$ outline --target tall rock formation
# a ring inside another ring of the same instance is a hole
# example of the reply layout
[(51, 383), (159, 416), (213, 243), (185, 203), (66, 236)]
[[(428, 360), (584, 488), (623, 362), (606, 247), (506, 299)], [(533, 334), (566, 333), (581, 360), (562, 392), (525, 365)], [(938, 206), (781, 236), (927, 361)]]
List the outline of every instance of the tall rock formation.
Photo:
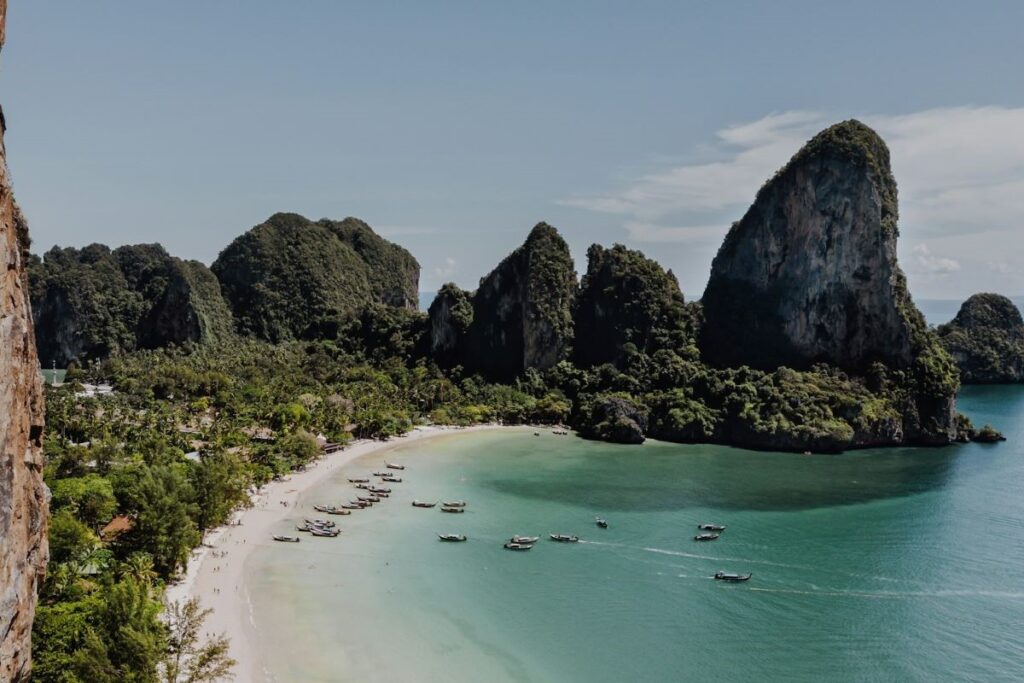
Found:
[(938, 332), (943, 345), (957, 363), (963, 383), (1014, 383), (1024, 381), (1024, 321), (1019, 310), (1009, 298), (998, 294), (982, 293), (973, 295), (963, 303), (957, 315), (951, 322), (939, 327)]
[(619, 363), (626, 349), (650, 355), (661, 349), (679, 350), (688, 345), (692, 331), (689, 314), (675, 276), (641, 253), (616, 244), (608, 250), (596, 244), (588, 248), (588, 269), (582, 280), (575, 308), (575, 335), (574, 360), (584, 367), (608, 363)]
[(339, 318), (356, 312), (374, 302), (415, 310), (418, 300), (419, 264), (406, 250), (379, 237), (364, 222), (351, 218), (338, 222), (326, 220), (313, 222), (297, 214), (279, 213), (236, 239), (222, 251), (212, 268), (235, 315), (239, 331), (275, 342), (297, 338), (321, 336), (327, 330), (336, 329)]
[(577, 286), (575, 270), (568, 246), (554, 227), (542, 222), (532, 229), (523, 245), (516, 249), (482, 280), (473, 298), (473, 319), (467, 334), (468, 366), (495, 380), (510, 380), (529, 368), (547, 369), (566, 357), (573, 339), (571, 310)]
[(464, 345), (465, 337), (474, 319), (472, 294), (463, 290), (453, 283), (446, 283), (437, 293), (428, 310), (429, 322), (428, 336), (429, 340), (429, 353), (441, 366), (450, 367), (464, 362)]
[(34, 259), (29, 267), (38, 351), (44, 367), (54, 363), (61, 367), (73, 360), (86, 360), (141, 348), (156, 348), (172, 344), (219, 341), (230, 337), (233, 332), (233, 320), (216, 278), (204, 264), (172, 257), (158, 244), (126, 245), (112, 251), (104, 245), (94, 244), (81, 249), (55, 247), (45, 254), (44, 259)]
[(951, 439), (958, 375), (912, 301), (896, 258), (898, 208), (896, 185), (891, 173), (887, 146), (873, 130), (852, 119), (820, 132), (762, 188), (744, 217), (733, 225), (712, 264), (711, 276), (703, 298), (702, 356), (712, 364), (770, 369), (783, 366), (801, 369), (822, 361), (857, 374), (867, 372), (874, 362), (909, 372), (913, 382), (905, 416), (907, 441), (943, 444)]
[(835, 125), (818, 134), (760, 190), (754, 203), (741, 220), (732, 227), (713, 262), (710, 279), (703, 297), (705, 317), (702, 350), (706, 359), (719, 365), (751, 365), (765, 370), (780, 366), (800, 368), (823, 361), (851, 370), (861, 370), (877, 359), (895, 367), (906, 367), (913, 361), (912, 338), (917, 316), (896, 260), (897, 198), (886, 145), (872, 130), (855, 120)]
[[(4, 264), (0, 280), (0, 681), (19, 682), (27, 680), (30, 667), (31, 627), (35, 611), (37, 590), (47, 563), (47, 510), (48, 494), (42, 479), (43, 459), (41, 449), (43, 425), (43, 404), (28, 296), (28, 282), (25, 270), (29, 241), (27, 225), (13, 198), (3, 142), (3, 119), (0, 115), (0, 263)], [(0, 49), (5, 36), (6, 0), (0, 0)]]
[(444, 366), (463, 365), (469, 372), (479, 372), (490, 380), (509, 381), (529, 368), (546, 369), (568, 357), (573, 337), (572, 308), (577, 289), (576, 274), (568, 246), (555, 228), (542, 221), (532, 229), (525, 242), (480, 281), (480, 287), (471, 295), (452, 284), (444, 285), (429, 309), (429, 345), (431, 355)]

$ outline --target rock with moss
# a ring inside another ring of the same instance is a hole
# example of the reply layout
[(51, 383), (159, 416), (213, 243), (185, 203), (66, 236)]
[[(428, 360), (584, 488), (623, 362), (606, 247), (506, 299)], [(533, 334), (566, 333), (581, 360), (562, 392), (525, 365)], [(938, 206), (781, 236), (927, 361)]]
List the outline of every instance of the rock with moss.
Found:
[(617, 244), (608, 249), (596, 244), (589, 247), (587, 272), (582, 279), (574, 313), (575, 331), (574, 361), (585, 368), (609, 362), (623, 367), (627, 356), (637, 353), (652, 355), (663, 348), (682, 352), (691, 344), (693, 335), (692, 314), (686, 305), (675, 276), (639, 252)]
[(474, 318), (472, 294), (460, 288), (453, 283), (446, 283), (437, 293), (428, 310), (429, 322), (429, 330), (428, 334), (429, 348), (428, 352), (443, 368), (461, 363), (463, 359), (465, 338)]
[(420, 266), (407, 251), (379, 237), (364, 222), (349, 218), (339, 222), (324, 220), (315, 222), (297, 214), (278, 213), (237, 238), (222, 251), (212, 268), (233, 311), (240, 332), (273, 342), (292, 339), (322, 337), (337, 329), (338, 321), (375, 302), (415, 309)]
[(954, 397), (960, 383), (957, 369), (911, 300), (896, 254), (898, 208), (896, 186), (890, 170), (888, 148), (876, 133), (857, 121), (846, 121), (820, 132), (762, 188), (744, 217), (733, 225), (712, 264), (710, 279), (702, 300), (704, 317), (700, 340), (702, 356), (716, 366), (749, 366), (770, 371), (780, 365), (802, 370), (823, 362), (863, 376), (875, 362), (902, 373), (897, 383), (902, 396), (903, 434), (908, 443), (947, 444), (954, 436)]
[(1024, 381), (1024, 321), (1019, 310), (1009, 298), (997, 294), (983, 293), (973, 295), (963, 303), (956, 317), (950, 322), (937, 328), (944, 348), (951, 354), (960, 370), (962, 382), (971, 384), (1000, 383), (1014, 383)]
[(221, 342), (232, 335), (233, 320), (215, 277), (202, 263), (173, 258), (158, 244), (124, 246), (112, 251), (104, 245), (94, 244), (81, 249), (54, 247), (41, 258), (33, 258), (29, 270), (37, 346), (44, 368), (54, 364), (63, 367), (72, 361), (98, 359), (140, 348), (156, 348), (172, 344)]
[(1003, 441), (1007, 441), (1004, 435), (989, 424), (986, 424), (971, 436), (971, 440), (982, 443), (994, 443)]
[(555, 228), (545, 223), (539, 223), (531, 231), (525, 242), (482, 279), (472, 299), (472, 321), (466, 333), (464, 365), (490, 379), (508, 381), (520, 375), (528, 368), (548, 369), (567, 357), (573, 340), (572, 307), (577, 285), (574, 266), (568, 246)]
[(594, 397), (589, 397), (584, 401), (585, 406), (576, 424), (578, 434), (584, 438), (624, 444), (640, 444), (645, 441), (648, 424), (648, 413), (647, 408), (635, 400), (623, 395), (601, 395)]

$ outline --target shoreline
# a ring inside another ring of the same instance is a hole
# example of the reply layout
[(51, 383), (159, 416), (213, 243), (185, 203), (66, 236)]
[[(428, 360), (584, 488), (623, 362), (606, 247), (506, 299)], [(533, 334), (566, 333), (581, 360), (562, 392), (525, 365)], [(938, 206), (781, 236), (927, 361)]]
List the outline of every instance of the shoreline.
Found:
[(251, 553), (270, 537), (272, 527), (294, 514), (296, 501), (305, 491), (327, 480), (339, 470), (361, 457), (419, 441), (452, 434), (503, 428), (495, 423), (465, 427), (432, 426), (415, 428), (405, 435), (386, 441), (358, 440), (339, 452), (325, 456), (310, 465), (306, 471), (294, 473), (287, 479), (270, 482), (253, 495), (251, 506), (235, 511), (227, 524), (207, 532), (200, 546), (194, 549), (179, 581), (166, 587), (164, 595), (165, 604), (198, 598), (201, 608), (212, 610), (203, 626), (204, 634), (226, 634), (230, 641), (229, 655), (237, 662), (233, 670), (235, 680), (246, 681), (271, 680), (265, 671), (259, 672), (254, 650), (257, 627), (253, 619), (244, 568)]

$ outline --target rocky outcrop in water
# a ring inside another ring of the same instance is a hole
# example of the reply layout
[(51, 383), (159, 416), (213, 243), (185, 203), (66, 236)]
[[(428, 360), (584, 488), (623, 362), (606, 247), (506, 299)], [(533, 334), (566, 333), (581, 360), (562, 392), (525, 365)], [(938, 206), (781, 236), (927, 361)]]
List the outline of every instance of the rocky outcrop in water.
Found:
[(140, 348), (156, 348), (174, 344), (214, 342), (230, 338), (234, 323), (215, 276), (201, 263), (173, 258), (158, 244), (124, 246), (112, 251), (104, 245), (94, 244), (81, 249), (55, 247), (29, 265), (37, 344), (42, 363), (48, 368), (52, 363), (64, 368), (69, 362), (99, 358)]
[(860, 375), (869, 372), (876, 363), (906, 373), (903, 435), (908, 442), (942, 444), (953, 438), (954, 396), (960, 382), (954, 366), (912, 302), (896, 259), (897, 195), (886, 145), (871, 129), (856, 121), (846, 121), (820, 132), (762, 188), (744, 217), (733, 225), (712, 264), (711, 276), (702, 300), (704, 316), (700, 345), (703, 357), (716, 366), (748, 366), (768, 370), (778, 367), (808, 368), (817, 363), (827, 363)]
[[(43, 403), (29, 302), (26, 268), (29, 241), (27, 224), (14, 201), (6, 161), (2, 129), (0, 125), (0, 263), (4, 264), (0, 280), (0, 681), (20, 683), (27, 680), (31, 661), (31, 629), (37, 598), (37, 588), (43, 577), (47, 561), (47, 513), (48, 493), (42, 479), (43, 458), (41, 450), (43, 427)], [(0, 0), (0, 49), (4, 43), (6, 0)]]
[(324, 220), (313, 222), (297, 214), (278, 213), (234, 240), (219, 256), (212, 268), (235, 315), (239, 332), (275, 342), (298, 338), (322, 337), (337, 329), (338, 320), (376, 303), (415, 309), (418, 301), (419, 264), (406, 250), (379, 237), (362, 221), (350, 218), (339, 222)]
[(1024, 381), (1024, 321), (1019, 310), (1009, 298), (998, 294), (983, 293), (973, 295), (964, 302), (954, 320), (937, 328), (942, 343), (958, 365), (963, 383), (1014, 383)]

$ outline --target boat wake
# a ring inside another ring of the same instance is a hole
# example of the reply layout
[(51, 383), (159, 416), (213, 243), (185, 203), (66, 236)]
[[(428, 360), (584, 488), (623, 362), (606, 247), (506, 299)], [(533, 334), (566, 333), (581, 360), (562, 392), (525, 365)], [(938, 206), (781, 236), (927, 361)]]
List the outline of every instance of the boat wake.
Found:
[(942, 598), (951, 597), (966, 597), (970, 598), (985, 597), (1020, 600), (1024, 598), (1024, 592), (973, 590), (910, 591), (861, 591), (814, 587), (810, 590), (790, 588), (751, 587), (747, 590), (768, 593), (775, 593), (835, 597), (848, 597), (870, 599)]

